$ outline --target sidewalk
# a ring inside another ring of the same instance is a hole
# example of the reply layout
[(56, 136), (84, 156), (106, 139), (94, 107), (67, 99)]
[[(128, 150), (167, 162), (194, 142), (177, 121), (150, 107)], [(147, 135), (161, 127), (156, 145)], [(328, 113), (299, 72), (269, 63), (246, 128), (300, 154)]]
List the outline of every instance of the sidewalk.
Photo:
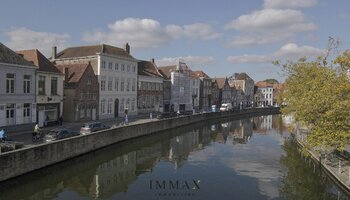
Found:
[[(349, 195), (350, 193), (350, 161), (333, 153), (326, 154), (325, 156), (315, 151), (308, 150), (308, 151), (314, 159), (322, 165), (324, 169), (340, 183), (347, 192)], [(295, 134), (296, 134), (296, 139), (298, 143), (302, 146), (307, 136), (307, 130), (303, 129), (299, 129)]]
[[(26, 145), (29, 144), (34, 144), (31, 140), (32, 134), (34, 127), (32, 127), (32, 128), (20, 131), (15, 131), (7, 132), (8, 136), (9, 139), (13, 141), (22, 142)], [(45, 134), (49, 132), (51, 130), (57, 128), (68, 128), (77, 131), (79, 131), (82, 126), (83, 126), (85, 122), (63, 122), (63, 125), (61, 126), (58, 125), (46, 127), (41, 128), (42, 132)], [(97, 120), (95, 121), (101, 122), (111, 127), (114, 126), (119, 126), (124, 122), (124, 118), (122, 117), (118, 117), (120, 118), (114, 118)], [(147, 115), (143, 115), (129, 116), (129, 125), (136, 123), (141, 123), (150, 121), (148, 113)], [(151, 120), (156, 120), (158, 119), (154, 118)]]

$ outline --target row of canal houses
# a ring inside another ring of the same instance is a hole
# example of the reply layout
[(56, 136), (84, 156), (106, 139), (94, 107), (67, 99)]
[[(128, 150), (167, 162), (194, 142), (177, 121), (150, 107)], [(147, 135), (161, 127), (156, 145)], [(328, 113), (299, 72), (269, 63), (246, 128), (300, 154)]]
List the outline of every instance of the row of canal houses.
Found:
[(234, 106), (251, 106), (254, 102), (254, 80), (245, 73), (237, 73), (224, 78), (212, 78), (202, 71), (194, 71), (182, 60), (171, 66), (157, 66), (153, 58), (148, 61), (135, 59), (130, 52), (130, 47), (128, 42), (123, 49), (105, 44), (89, 46), (70, 47), (58, 52), (56, 47), (52, 47), (52, 57), (46, 58), (38, 49), (14, 51), (0, 43), (0, 80), (4, 82), (0, 86), (0, 127), (14, 127), (27, 124), (32, 125), (37, 123), (41, 126), (48, 126), (56, 123), (60, 117), (69, 122), (78, 122), (123, 117), (127, 114), (132, 115), (154, 112), (175, 112), (198, 111), (210, 109), (213, 104), (219, 106), (223, 103), (230, 103)]

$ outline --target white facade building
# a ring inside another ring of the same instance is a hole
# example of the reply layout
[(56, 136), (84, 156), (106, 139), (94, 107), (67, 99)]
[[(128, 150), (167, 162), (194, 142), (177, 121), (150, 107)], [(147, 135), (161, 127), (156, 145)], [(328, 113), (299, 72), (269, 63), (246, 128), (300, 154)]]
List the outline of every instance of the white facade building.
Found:
[(36, 78), (36, 92), (37, 114), (37, 122), (40, 127), (50, 125), (54, 125), (58, 124), (58, 120), (63, 114), (63, 85), (64, 75), (42, 54), (36, 49), (31, 50), (27, 50), (17, 51), (18, 54), (22, 56), (27, 60), (34, 63), (37, 69)]
[(130, 47), (127, 43), (124, 49), (104, 44), (100, 45), (76, 47), (68, 48), (57, 54), (53, 53), (52, 60), (59, 64), (90, 63), (92, 66), (96, 75), (97, 75), (100, 86), (99, 97), (99, 119), (104, 119), (118, 117), (123, 117), (126, 112), (129, 115), (137, 115), (137, 60), (130, 55)]
[(171, 91), (170, 110), (173, 111), (177, 112), (178, 111), (182, 112), (187, 111), (191, 111), (193, 110), (192, 103), (192, 94), (190, 81), (191, 71), (187, 65), (183, 62), (179, 61), (177, 65), (161, 67), (159, 67), (159, 69), (161, 73), (167, 79), (171, 81)]
[(2, 44), (0, 42), (0, 82), (1, 80), (0, 89), (0, 126), (12, 126), (24, 124), (34, 124), (36, 121), (35, 82), (36, 82), (35, 73), (36, 67), (31, 63), (27, 61), (23, 58)]

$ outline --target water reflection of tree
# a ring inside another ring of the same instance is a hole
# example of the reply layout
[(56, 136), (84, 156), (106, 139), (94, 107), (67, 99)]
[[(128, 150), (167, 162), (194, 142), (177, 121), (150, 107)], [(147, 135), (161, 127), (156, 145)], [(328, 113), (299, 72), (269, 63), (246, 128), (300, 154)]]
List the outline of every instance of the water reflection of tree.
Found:
[(282, 116), (280, 115), (268, 115), (266, 116), (253, 117), (253, 127), (255, 132), (261, 134), (266, 134), (272, 129), (273, 129), (282, 136), (283, 132), (287, 130), (287, 128), (283, 123)]
[(295, 144), (292, 140), (285, 140), (284, 144), (282, 147), (286, 154), (280, 158), (280, 163), (287, 169), (282, 177), (280, 189), (280, 196), (285, 199), (296, 200), (296, 199), (301, 200), (320, 200), (322, 199), (327, 200), (338, 199), (337, 195), (334, 192), (335, 187), (329, 179), (321, 172), (317, 165), (315, 170), (312, 162), (310, 167), (308, 163), (303, 160)]

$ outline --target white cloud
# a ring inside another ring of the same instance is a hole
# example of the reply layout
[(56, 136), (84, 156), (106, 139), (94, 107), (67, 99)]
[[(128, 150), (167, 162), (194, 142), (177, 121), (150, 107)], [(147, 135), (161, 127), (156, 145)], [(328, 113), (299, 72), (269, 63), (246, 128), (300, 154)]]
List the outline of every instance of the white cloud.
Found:
[(127, 18), (108, 25), (109, 31), (105, 33), (100, 31), (85, 33), (83, 40), (89, 42), (102, 43), (106, 43), (121, 46), (127, 42), (134, 48), (159, 47), (157, 46), (167, 43), (171, 39), (162, 28), (159, 22), (151, 19), (145, 19)]
[(294, 0), (290, 1), (282, 0), (264, 0), (264, 7), (267, 8), (300, 8), (311, 7), (317, 4), (317, 0)]
[(279, 50), (274, 53), (273, 54), (274, 57), (281, 59), (298, 59), (305, 56), (308, 57), (316, 57), (324, 54), (325, 52), (325, 50), (320, 49), (310, 46), (305, 45), (301, 46), (296, 45), (298, 44), (292, 43), (288, 43), (284, 45), (283, 45)]
[(232, 56), (228, 56), (227, 59), (228, 62), (233, 64), (246, 63), (268, 63), (275, 59), (286, 60), (294, 60), (299, 59), (303, 57), (308, 57), (315, 58), (325, 53), (325, 50), (320, 49), (310, 46), (305, 45), (301, 46), (296, 45), (298, 44), (292, 43), (288, 43), (284, 45), (280, 48), (280, 49), (270, 54), (262, 55), (250, 55), (244, 54), (246, 55)]
[(193, 39), (202, 39), (207, 40), (216, 39), (222, 35), (214, 31), (213, 27), (211, 25), (203, 23), (194, 23), (196, 24), (186, 25), (183, 28), (183, 33), (185, 37)]
[(184, 60), (187, 65), (191, 66), (202, 65), (206, 65), (214, 63), (214, 58), (211, 56), (193, 56), (189, 55), (191, 56), (179, 57), (167, 57), (156, 60), (155, 61), (158, 67), (159, 66), (164, 66), (171, 65), (175, 65), (178, 61), (180, 59)]
[(288, 9), (262, 9), (264, 10), (254, 11), (250, 14), (242, 15), (236, 19), (229, 23), (225, 25), (225, 29), (234, 29), (244, 34), (233, 37), (228, 43), (231, 46), (260, 45), (274, 43), (284, 41), (292, 39), (295, 34), (302, 32), (308, 32), (317, 29), (317, 25), (313, 23), (306, 20), (306, 17), (301, 11)]
[(243, 35), (235, 36), (228, 41), (227, 45), (230, 46), (242, 46), (257, 45), (261, 45), (273, 43), (281, 41), (286, 40), (292, 37), (292, 34), (285, 32), (286, 33), (274, 34), (269, 34), (265, 35), (253, 34)]
[(37, 49), (47, 56), (51, 55), (51, 50), (52, 46), (57, 46), (60, 48), (64, 48), (68, 46), (68, 40), (70, 39), (70, 35), (66, 34), (60, 34), (44, 32), (40, 32), (34, 31), (24, 27), (20, 27), (22, 28), (15, 28), (5, 34), (9, 37), (9, 41), (5, 43), (8, 46), (12, 49), (15, 50), (33, 49)]
[(312, 23), (305, 21), (305, 15), (301, 11), (288, 9), (284, 10), (278, 9), (262, 9), (264, 10), (254, 11), (253, 13), (246, 15), (241, 15), (238, 19), (234, 20), (230, 23), (225, 26), (228, 29), (235, 29), (240, 31), (249, 32), (264, 32), (268, 31), (269, 32), (273, 31), (278, 32), (281, 30), (285, 31), (300, 32), (311, 31), (316, 29), (316, 25)]
[(267, 63), (272, 61), (272, 58), (270, 56), (264, 55), (244, 55), (240, 56), (231, 56), (227, 57), (227, 61), (230, 63), (234, 64), (241, 63)]
[(88, 32), (84, 34), (83, 40), (88, 42), (101, 43), (107, 43), (119, 46), (128, 42), (130, 43), (132, 47), (139, 49), (146, 48), (154, 48), (160, 46), (169, 42), (175, 39), (183, 38), (192, 39), (200, 39), (207, 40), (219, 38), (220, 34), (215, 32), (210, 24), (201, 23), (197, 23), (183, 26), (183, 27), (176, 25), (167, 25), (163, 28), (158, 21), (151, 19), (127, 18), (122, 20), (118, 20), (112, 24), (108, 25), (109, 30), (106, 32), (97, 31), (93, 32)]

